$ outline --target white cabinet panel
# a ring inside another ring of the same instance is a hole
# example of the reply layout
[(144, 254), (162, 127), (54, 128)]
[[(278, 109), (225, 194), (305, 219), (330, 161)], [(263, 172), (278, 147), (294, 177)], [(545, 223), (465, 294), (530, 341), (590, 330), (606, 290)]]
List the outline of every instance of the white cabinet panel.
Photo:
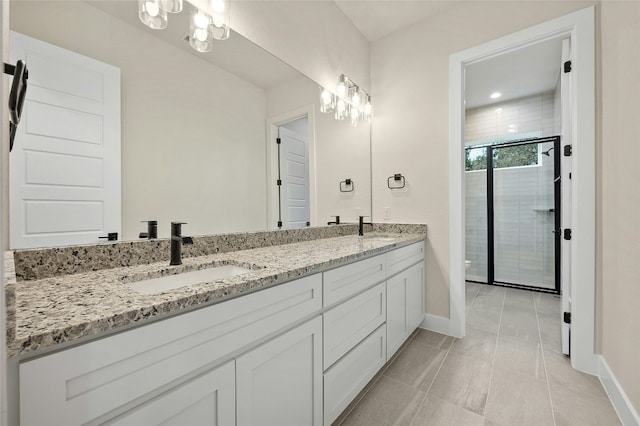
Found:
[(324, 376), (324, 425), (330, 425), (386, 363), (386, 326), (382, 325), (327, 371)]
[(424, 262), (420, 262), (393, 277), (388, 279), (386, 284), (387, 298), (387, 355), (390, 359), (409, 336), (420, 324), (424, 318)]
[(424, 262), (421, 262), (409, 268), (406, 272), (406, 299), (407, 321), (408, 328), (410, 333), (420, 325), (424, 319), (424, 304), (425, 300), (424, 293), (424, 277), (425, 271)]
[(20, 365), (20, 411), (22, 425), (72, 425), (87, 422), (174, 381), (272, 333), (285, 328), (321, 309), (321, 275), (317, 274), (188, 313), (27, 362)]
[(385, 255), (379, 255), (328, 271), (323, 274), (323, 297), (324, 301), (323, 306), (327, 307), (343, 300), (360, 292), (365, 289), (374, 285), (384, 280), (386, 275), (385, 268)]
[(381, 283), (376, 286), (328, 311), (323, 314), (324, 336), (324, 366), (325, 370), (385, 321), (386, 309), (385, 284)]
[(198, 426), (202, 425), (221, 426), (235, 426), (235, 362), (231, 361), (186, 383), (167, 393), (162, 395), (119, 417), (107, 425), (126, 426), (154, 425), (173, 426)]
[(236, 363), (237, 403), (237, 426), (251, 425), (270, 426), (297, 426), (314, 425), (319, 426), (322, 422), (322, 322), (319, 316), (237, 358)]
[(386, 263), (387, 275), (389, 277), (394, 275), (397, 273), (406, 269), (410, 266), (424, 259), (425, 255), (425, 245), (424, 240), (392, 251), (387, 253)]

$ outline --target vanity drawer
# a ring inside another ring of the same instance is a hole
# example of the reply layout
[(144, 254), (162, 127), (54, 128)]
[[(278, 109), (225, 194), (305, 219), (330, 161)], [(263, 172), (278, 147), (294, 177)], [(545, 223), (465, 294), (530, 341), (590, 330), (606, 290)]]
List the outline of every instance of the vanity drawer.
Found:
[(326, 372), (324, 376), (324, 424), (329, 425), (334, 421), (384, 365), (386, 361), (386, 325), (383, 324)]
[(82, 424), (146, 395), (172, 385), (197, 370), (211, 364), (224, 357), (321, 309), (321, 275), (317, 274), (294, 281), (141, 327), (20, 364), (20, 412), (22, 425)]
[(328, 271), (323, 274), (323, 305), (326, 307), (345, 299), (360, 292), (365, 289), (384, 280), (386, 276), (385, 269), (386, 262), (383, 254)]
[(385, 284), (384, 282), (337, 306), (323, 314), (324, 338), (324, 369), (326, 369), (355, 346), (380, 325), (385, 322), (386, 312), (386, 297)]
[(421, 241), (395, 250), (387, 253), (386, 262), (387, 276), (390, 277), (420, 261), (425, 259), (425, 242)]

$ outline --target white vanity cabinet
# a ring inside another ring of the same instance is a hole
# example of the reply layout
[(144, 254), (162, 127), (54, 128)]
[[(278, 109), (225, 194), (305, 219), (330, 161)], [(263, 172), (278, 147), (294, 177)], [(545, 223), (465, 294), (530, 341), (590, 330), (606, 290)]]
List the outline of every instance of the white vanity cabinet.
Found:
[(108, 423), (108, 425), (121, 426), (160, 425), (167, 426), (202, 425), (219, 426), (232, 425), (236, 424), (235, 361), (230, 361), (225, 364), (167, 392), (138, 407)]
[(236, 363), (237, 397), (237, 426), (259, 425), (264, 426), (320, 426), (322, 421), (322, 323), (319, 316), (237, 358)]
[(386, 314), (387, 322), (387, 350), (388, 358), (391, 358), (409, 336), (420, 324), (424, 318), (424, 261), (412, 266), (406, 270), (399, 273), (387, 280), (387, 310)]
[(309, 276), (169, 318), (19, 363), (19, 425), (184, 425), (274, 425), (317, 426), (331, 424), (384, 365), (424, 318), (424, 242), (419, 242)]

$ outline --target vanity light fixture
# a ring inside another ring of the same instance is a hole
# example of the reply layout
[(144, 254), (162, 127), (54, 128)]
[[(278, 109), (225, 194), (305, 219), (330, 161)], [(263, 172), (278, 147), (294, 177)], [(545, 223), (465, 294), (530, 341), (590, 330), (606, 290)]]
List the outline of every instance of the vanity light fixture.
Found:
[[(209, 0), (210, 7), (206, 11), (196, 8), (191, 14), (189, 33), (188, 39), (191, 46), (199, 52), (210, 52), (213, 47), (213, 40), (227, 40), (230, 35), (230, 0)], [(138, 0), (139, 17), (142, 23), (153, 29), (163, 29), (167, 27), (168, 21), (167, 13), (180, 13), (183, 9), (183, 0)]]
[(370, 120), (372, 113), (371, 96), (363, 90), (351, 80), (343, 74), (340, 75), (335, 95), (325, 88), (320, 87), (320, 112), (327, 113), (335, 112), (334, 116), (336, 120), (343, 120), (349, 118), (350, 125), (357, 126), (361, 120)]

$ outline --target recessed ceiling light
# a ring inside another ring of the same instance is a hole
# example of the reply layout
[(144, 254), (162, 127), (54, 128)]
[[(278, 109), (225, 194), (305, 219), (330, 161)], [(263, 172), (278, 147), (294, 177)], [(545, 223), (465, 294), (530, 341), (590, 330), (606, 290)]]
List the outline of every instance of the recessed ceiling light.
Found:
[(501, 93), (499, 92), (495, 92), (490, 95), (491, 100), (492, 99), (496, 99), (500, 97), (501, 97)]

